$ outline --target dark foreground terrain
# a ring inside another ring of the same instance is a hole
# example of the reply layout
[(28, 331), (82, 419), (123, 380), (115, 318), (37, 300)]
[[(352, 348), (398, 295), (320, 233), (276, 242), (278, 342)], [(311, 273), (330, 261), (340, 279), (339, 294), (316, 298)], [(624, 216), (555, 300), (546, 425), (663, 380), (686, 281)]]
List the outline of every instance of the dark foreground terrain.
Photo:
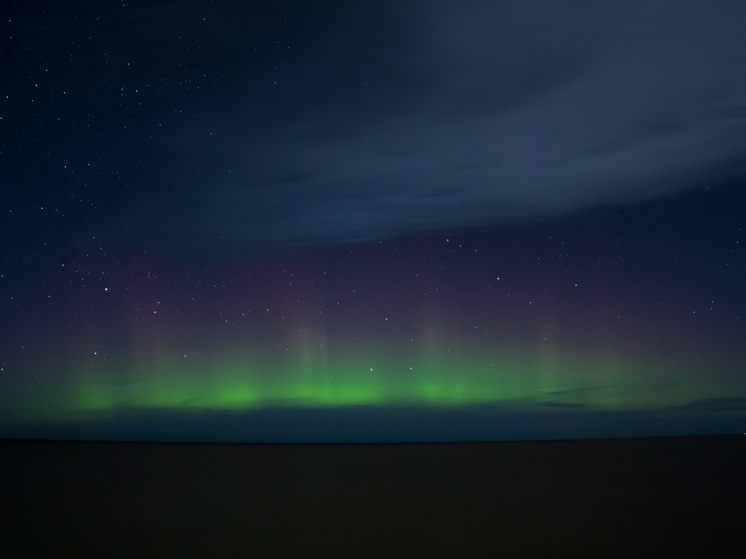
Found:
[(379, 445), (229, 445), (47, 442), (0, 441), (0, 491), (4, 519), (0, 527), (4, 549), (13, 550), (9, 557), (647, 557), (746, 557), (746, 437), (683, 438), (470, 444)]

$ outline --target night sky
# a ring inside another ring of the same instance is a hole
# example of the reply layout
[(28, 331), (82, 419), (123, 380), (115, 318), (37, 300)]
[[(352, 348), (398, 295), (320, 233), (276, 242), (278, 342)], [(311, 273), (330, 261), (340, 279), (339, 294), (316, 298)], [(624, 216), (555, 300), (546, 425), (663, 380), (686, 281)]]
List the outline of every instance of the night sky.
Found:
[(2, 2), (0, 20), (0, 437), (273, 442), (455, 441), (739, 433), (746, 431), (746, 9), (743, 0), (608, 2), (408, 2), (156, 1)]

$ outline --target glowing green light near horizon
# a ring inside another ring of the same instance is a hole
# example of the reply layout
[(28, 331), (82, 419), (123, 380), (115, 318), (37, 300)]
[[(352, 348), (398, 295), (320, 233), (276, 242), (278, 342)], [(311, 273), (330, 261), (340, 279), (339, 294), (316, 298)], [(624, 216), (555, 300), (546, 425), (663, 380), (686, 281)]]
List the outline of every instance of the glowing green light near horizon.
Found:
[(255, 361), (245, 357), (215, 362), (194, 370), (173, 359), (135, 369), (88, 367), (77, 371), (65, 381), (46, 380), (43, 384), (30, 386), (15, 397), (15, 405), (5, 407), (7, 413), (22, 421), (80, 420), (135, 411), (191, 412), (244, 411), (272, 408), (342, 408), (356, 406), (424, 406), (440, 408), (486, 405), (541, 411), (543, 405), (578, 406), (602, 410), (656, 409), (683, 404), (699, 398), (728, 396), (728, 390), (743, 390), (744, 386), (729, 386), (724, 382), (714, 383), (693, 366), (689, 369), (662, 370), (651, 363), (625, 363), (595, 358), (503, 357), (499, 359), (474, 353), (469, 355), (445, 355), (429, 352), (426, 358), (414, 359), (371, 353), (367, 355), (308, 357)]

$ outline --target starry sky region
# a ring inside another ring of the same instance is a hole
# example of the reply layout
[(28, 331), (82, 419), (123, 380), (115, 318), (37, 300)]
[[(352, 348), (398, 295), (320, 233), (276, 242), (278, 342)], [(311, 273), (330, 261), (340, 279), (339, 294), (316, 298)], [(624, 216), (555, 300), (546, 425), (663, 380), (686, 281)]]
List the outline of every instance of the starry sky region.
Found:
[(0, 9), (0, 229), (0, 437), (253, 442), (388, 442), (539, 439), (746, 432), (746, 273), (743, 183), (746, 167), (746, 46), (740, 37), (746, 21), (743, 3), (667, 2), (594, 3), (390, 2), (79, 2), (72, 6), (43, 2), (5, 2)]

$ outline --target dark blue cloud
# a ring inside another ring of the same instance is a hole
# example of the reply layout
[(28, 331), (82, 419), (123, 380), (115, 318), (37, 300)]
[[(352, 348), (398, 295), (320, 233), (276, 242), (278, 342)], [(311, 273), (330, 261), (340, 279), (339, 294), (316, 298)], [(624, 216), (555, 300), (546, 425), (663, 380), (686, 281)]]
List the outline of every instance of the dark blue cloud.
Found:
[[(10, 128), (36, 134), (31, 149), (22, 142), (9, 143), (2, 181), (58, 206), (64, 215), (79, 216), (98, 237), (149, 244), (346, 242), (384, 238), (402, 234), (550, 218), (610, 203), (636, 201), (744, 177), (746, 153), (746, 41), (746, 9), (740, 0), (710, 3), (703, 0), (498, 3), (478, 0), (463, 2), (320, 3), (298, 7), (297, 2), (153, 2), (123, 6), (82, 3), (74, 12), (55, 4), (36, 13), (30, 4), (14, 20), (33, 50), (20, 49), (7, 65), (8, 81), (24, 92), (7, 97), (3, 115)], [(19, 116), (33, 109), (32, 126)], [(46, 87), (52, 77), (65, 87)], [(30, 77), (28, 67), (47, 69)], [(23, 105), (34, 90), (33, 107)]]
[[(735, 396), (733, 397), (722, 397), (698, 399), (681, 406), (678, 409), (685, 412), (708, 413), (728, 413), (732, 412), (741, 413), (746, 413), (746, 397)], [(746, 428), (746, 420), (744, 425)]]
[[(197, 166), (205, 164), (191, 184), (199, 204), (186, 210), (177, 200), (171, 225), (177, 234), (243, 241), (355, 241), (421, 231), (547, 218), (602, 204), (640, 200), (688, 188), (712, 185), (744, 172), (732, 164), (746, 155), (746, 43), (741, 39), (746, 17), (742, 2), (721, 3), (716, 10), (706, 3), (691, 1), (577, 4), (535, 3), (506, 6), (493, 3), (385, 5), (388, 15), (341, 30), (327, 20), (334, 43), (323, 42), (308, 56), (321, 66), (332, 57), (329, 48), (343, 48), (350, 54), (323, 95), (325, 72), (306, 69), (288, 73), (296, 92), (280, 102), (257, 95), (252, 99), (266, 105), (268, 119), (252, 125), (246, 110), (232, 116), (240, 125), (207, 125), (167, 139), (167, 149), (191, 149)], [(366, 43), (369, 35), (389, 37), (392, 51), (371, 58), (369, 49), (388, 49), (379, 41)]]

